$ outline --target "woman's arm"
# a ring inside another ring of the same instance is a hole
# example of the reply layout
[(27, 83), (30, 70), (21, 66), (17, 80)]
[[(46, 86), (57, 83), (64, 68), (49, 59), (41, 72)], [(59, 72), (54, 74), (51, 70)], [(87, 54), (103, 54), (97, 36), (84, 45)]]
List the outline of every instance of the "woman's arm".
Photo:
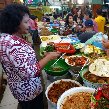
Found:
[(60, 52), (51, 52), (47, 53), (47, 54), (44, 58), (39, 61), (40, 68), (42, 69), (50, 60), (55, 59), (60, 55)]

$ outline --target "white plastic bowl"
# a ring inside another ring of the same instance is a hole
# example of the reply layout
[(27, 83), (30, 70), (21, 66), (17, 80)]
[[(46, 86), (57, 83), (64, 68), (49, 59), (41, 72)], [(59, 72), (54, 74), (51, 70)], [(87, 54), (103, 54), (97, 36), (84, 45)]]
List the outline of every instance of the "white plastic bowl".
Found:
[(72, 88), (64, 92), (58, 100), (57, 105), (57, 109), (62, 109), (62, 104), (66, 101), (67, 97), (75, 94), (76, 93), (81, 92), (85, 92), (94, 93), (95, 91), (95, 89), (86, 87), (74, 87), (76, 88)]
[(90, 61), (88, 57), (77, 55), (73, 55), (71, 56), (70, 56), (66, 58), (65, 57), (65, 62), (69, 65), (76, 68), (84, 66), (82, 65), (78, 66), (70, 64), (69, 63), (68, 59), (71, 57), (73, 58), (76, 57), (85, 57), (87, 59), (87, 63), (86, 64), (88, 65)]
[(52, 102), (48, 97), (48, 93), (50, 89), (53, 85), (53, 84), (57, 84), (61, 81), (69, 81), (67, 82), (71, 81), (72, 83), (76, 83), (77, 85), (82, 86), (80, 83), (74, 80), (68, 79), (63, 79), (55, 81), (48, 86), (45, 92), (46, 97), (48, 100), (49, 101), (54, 105), (56, 105), (56, 103)]

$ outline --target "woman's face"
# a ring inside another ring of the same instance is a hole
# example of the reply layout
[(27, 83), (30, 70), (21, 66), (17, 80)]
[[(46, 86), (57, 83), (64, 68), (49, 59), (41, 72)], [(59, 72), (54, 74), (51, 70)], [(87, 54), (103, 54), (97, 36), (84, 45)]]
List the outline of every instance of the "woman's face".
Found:
[(68, 21), (69, 19), (69, 23), (72, 23), (73, 21), (73, 17), (71, 16), (70, 15)]
[(29, 31), (29, 19), (30, 19), (28, 14), (25, 14), (23, 17), (23, 18), (19, 27), (19, 29), (18, 33), (21, 34), (27, 34)]

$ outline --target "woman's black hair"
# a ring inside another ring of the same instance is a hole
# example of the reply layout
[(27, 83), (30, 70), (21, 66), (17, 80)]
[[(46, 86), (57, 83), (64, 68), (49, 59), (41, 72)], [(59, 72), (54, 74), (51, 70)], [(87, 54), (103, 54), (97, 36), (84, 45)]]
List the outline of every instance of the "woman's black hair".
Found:
[(70, 13), (66, 16), (65, 24), (66, 25), (64, 26), (69, 25), (69, 18), (71, 15), (73, 19), (73, 15), (74, 14)]
[(0, 31), (1, 33), (5, 33), (12, 34), (18, 32), (19, 26), (22, 20), (24, 15), (26, 14), (30, 15), (29, 10), (26, 6), (19, 4), (11, 4), (7, 6), (6, 6), (1, 13), (0, 18)]

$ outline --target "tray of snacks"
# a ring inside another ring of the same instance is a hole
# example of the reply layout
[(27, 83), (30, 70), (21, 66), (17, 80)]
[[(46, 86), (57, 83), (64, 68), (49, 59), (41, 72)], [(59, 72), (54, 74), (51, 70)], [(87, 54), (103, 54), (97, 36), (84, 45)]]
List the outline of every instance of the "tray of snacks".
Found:
[(76, 48), (72, 47), (74, 46), (69, 43), (56, 43), (55, 46), (56, 50), (63, 53), (73, 53), (71, 54), (75, 53), (76, 50), (74, 49)]

